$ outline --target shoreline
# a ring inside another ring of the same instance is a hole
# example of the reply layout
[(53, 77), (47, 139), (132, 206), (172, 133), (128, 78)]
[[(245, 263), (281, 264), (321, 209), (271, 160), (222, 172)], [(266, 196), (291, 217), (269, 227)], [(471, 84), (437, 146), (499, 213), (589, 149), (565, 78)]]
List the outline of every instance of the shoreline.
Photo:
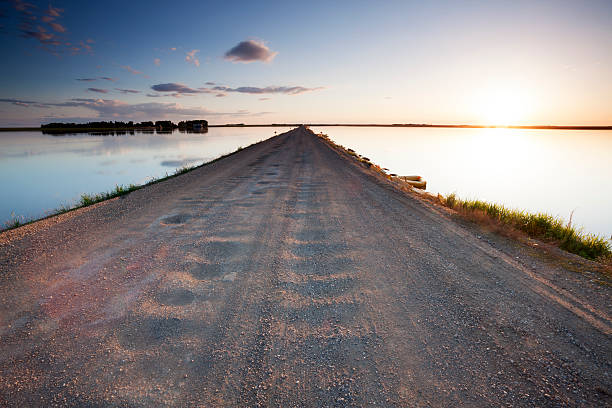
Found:
[[(501, 204), (483, 202), (476, 200), (480, 207), (470, 212), (459, 206), (467, 207), (467, 202), (456, 198), (454, 194), (445, 196), (439, 194), (436, 196), (424, 190), (420, 191), (415, 191), (414, 187), (401, 181), (398, 177), (394, 177), (386, 173), (381, 166), (358, 154), (354, 150), (335, 143), (328, 136), (321, 133), (317, 134), (310, 130), (315, 135), (323, 140), (340, 154), (346, 155), (359, 165), (364, 166), (388, 180), (398, 189), (402, 191), (408, 190), (426, 198), (430, 202), (452, 210), (467, 219), (482, 225), (487, 224), (473, 214), (476, 212), (485, 214), (481, 207), (486, 206), (510, 211)], [(31, 224), (126, 195), (130, 193), (206, 166), (233, 155), (245, 149), (241, 147), (234, 151), (198, 165), (179, 168), (172, 174), (158, 179), (154, 179), (147, 183), (138, 185), (116, 185), (115, 190), (91, 194), (83, 194), (78, 202), (72, 206), (61, 207), (52, 211), (48, 215), (38, 218), (29, 219), (16, 217), (15, 219), (5, 221), (0, 228), (0, 234)], [(597, 258), (609, 257), (611, 248), (606, 238), (600, 235), (591, 233), (585, 234), (569, 226), (563, 228), (564, 220), (546, 214), (543, 218), (547, 219), (551, 225), (554, 224), (555, 229), (562, 229), (564, 233), (570, 233), (574, 241), (579, 243), (580, 248), (599, 246), (600, 254), (594, 257), (584, 256), (577, 251), (565, 249), (563, 240), (555, 239), (560, 235), (549, 236), (549, 231), (554, 229), (549, 225), (547, 232), (537, 234), (524, 231), (529, 239), (538, 239), (562, 249), (565, 253), (577, 255), (584, 259), (588, 259), (597, 262)], [(487, 220), (514, 232), (522, 230), (510, 222), (487, 215)], [(518, 211), (512, 210), (513, 213), (522, 214), (529, 218), (536, 216), (526, 211)], [(267, 139), (251, 144), (245, 148), (264, 143)], [(452, 198), (453, 202), (457, 202), (461, 206), (449, 205), (448, 201)], [(501, 235), (512, 235), (500, 230)], [(601, 246), (605, 247), (602, 253)], [(539, 218), (537, 222), (543, 222)]]
[[(474, 125), (470, 124), (466, 125), (450, 124), (348, 124), (305, 123), (304, 124), (292, 123), (281, 124), (273, 123), (271, 124), (224, 124), (208, 125), (209, 128), (234, 127), (297, 127), (302, 125), (312, 127), (377, 127), (418, 128), (448, 128), (471, 129), (512, 129), (535, 130), (612, 130), (612, 126), (554, 125), (541, 125), (527, 126), (509, 125), (505, 126), (499, 125)], [(154, 128), (67, 128), (45, 129), (38, 127), (0, 127), (0, 132), (21, 131), (47, 131), (47, 133), (60, 132), (84, 132), (117, 131), (156, 130)]]

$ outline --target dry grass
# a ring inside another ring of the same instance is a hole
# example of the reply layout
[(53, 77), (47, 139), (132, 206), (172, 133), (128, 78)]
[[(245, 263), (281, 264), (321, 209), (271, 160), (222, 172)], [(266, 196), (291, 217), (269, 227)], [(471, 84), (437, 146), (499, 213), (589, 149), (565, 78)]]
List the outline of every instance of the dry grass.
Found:
[(605, 238), (592, 234), (587, 234), (561, 219), (545, 213), (532, 213), (508, 208), (502, 205), (490, 203), (478, 200), (465, 200), (458, 198), (454, 193), (445, 197), (439, 196), (440, 202), (447, 207), (455, 210), (467, 218), (480, 224), (487, 225), (502, 232), (506, 235), (512, 235), (514, 231), (524, 232), (527, 236), (555, 244), (560, 248), (588, 259), (609, 262), (612, 252), (609, 244)]

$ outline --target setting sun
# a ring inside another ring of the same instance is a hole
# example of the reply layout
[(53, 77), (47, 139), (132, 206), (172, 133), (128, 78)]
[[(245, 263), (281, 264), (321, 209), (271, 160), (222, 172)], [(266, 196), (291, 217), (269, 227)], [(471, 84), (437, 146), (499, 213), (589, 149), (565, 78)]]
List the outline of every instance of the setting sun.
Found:
[(481, 123), (485, 125), (492, 125), (503, 126), (523, 124), (528, 118), (532, 105), (531, 97), (525, 90), (519, 89), (514, 89), (507, 86), (505, 87), (491, 87), (476, 96), (474, 109)]

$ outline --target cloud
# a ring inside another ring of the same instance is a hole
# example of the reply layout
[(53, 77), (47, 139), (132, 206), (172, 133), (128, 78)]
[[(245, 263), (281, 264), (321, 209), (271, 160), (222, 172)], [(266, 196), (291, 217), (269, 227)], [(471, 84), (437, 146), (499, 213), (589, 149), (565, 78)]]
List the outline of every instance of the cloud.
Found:
[(178, 49), (175, 47), (170, 48), (171, 51), (175, 51)]
[(137, 94), (141, 92), (137, 90), (127, 89), (113, 88), (116, 90), (124, 94)]
[(46, 12), (47, 15), (53, 17), (60, 17), (61, 13), (65, 10), (59, 8), (55, 8), (50, 5), (47, 11)]
[(185, 107), (177, 103), (161, 103), (155, 102), (132, 104), (117, 100), (76, 98), (66, 102), (52, 105), (54, 106), (79, 107), (86, 108), (96, 112), (101, 117), (117, 117), (128, 118), (140, 115), (151, 117), (164, 118), (170, 116), (234, 115), (239, 114), (248, 114), (248, 112), (234, 112), (230, 113), (214, 112), (202, 107)]
[(104, 80), (113, 82), (116, 81), (114, 78), (108, 77), (97, 77), (95, 78), (77, 78), (74, 80), (85, 82), (91, 82), (99, 80)]
[(0, 99), (0, 102), (9, 103), (10, 103), (14, 105), (24, 107), (33, 107), (46, 108), (50, 107), (50, 105), (42, 103), (35, 101), (23, 100), (19, 99), (7, 98), (2, 98), (4, 99)]
[(200, 62), (198, 58), (195, 55), (200, 51), (195, 49), (191, 51), (186, 53), (185, 61), (189, 62), (187, 63), (192, 63), (197, 67), (201, 66), (200, 65)]
[(87, 88), (87, 91), (99, 93), (103, 93), (105, 94), (109, 92), (109, 91), (105, 89), (95, 88)]
[[(150, 118), (162, 119), (181, 120), (192, 118), (213, 117), (233, 117), (256, 116), (264, 115), (271, 112), (251, 112), (244, 110), (228, 112), (218, 112), (209, 110), (201, 106), (193, 107), (187, 107), (177, 103), (163, 103), (155, 102), (131, 104), (123, 101), (110, 99), (76, 98), (62, 102), (44, 103), (33, 101), (24, 101), (17, 99), (0, 99), (1, 102), (14, 104), (18, 103), (29, 106), (23, 109), (28, 109), (35, 104), (52, 109), (53, 114), (35, 117), (33, 113), (26, 124), (31, 125), (38, 120), (49, 122), (57, 121), (80, 122), (95, 120), (150, 120)], [(87, 114), (77, 117), (72, 110), (66, 114), (56, 108), (77, 108), (86, 109), (94, 114), (90, 116)]]
[(261, 101), (264, 101), (272, 99), (268, 97), (267, 97), (263, 97), (258, 99)]
[(304, 87), (300, 86), (293, 86), (289, 87), (285, 86), (270, 86), (262, 88), (260, 87), (241, 87), (233, 88), (222, 86), (216, 86), (211, 89), (218, 91), (229, 92), (234, 92), (252, 94), (282, 94), (295, 95), (303, 93), (308, 92), (324, 89), (323, 87), (309, 88)]
[(58, 23), (52, 22), (50, 22), (49, 25), (50, 26), (57, 32), (63, 33), (67, 31), (65, 27)]
[[(178, 97), (199, 94), (213, 94), (217, 97), (222, 97), (227, 96), (226, 93), (232, 92), (236, 93), (257, 94), (278, 94), (297, 95), (303, 93), (324, 89), (323, 87), (309, 88), (298, 86), (279, 86), (257, 87), (249, 87), (251, 86), (233, 88), (224, 86), (219, 86), (195, 88), (191, 88), (186, 85), (179, 83), (164, 83), (151, 86), (151, 89), (157, 92), (169, 93), (163, 96), (169, 96)], [(208, 82), (205, 84), (212, 84), (212, 82)]]
[(155, 97), (153, 98), (162, 97), (166, 95), (156, 94), (146, 94), (147, 97)]
[(157, 66), (160, 66), (161, 60), (159, 58), (155, 58), (154, 60), (154, 64)]
[(124, 66), (122, 66), (120, 67), (135, 75), (141, 75), (145, 76), (143, 72), (135, 69), (128, 65)]
[(212, 82), (206, 82), (205, 85), (212, 86), (216, 85), (216, 83)]
[(266, 62), (271, 62), (278, 53), (272, 51), (262, 42), (254, 40), (246, 40), (248, 41), (243, 41), (225, 53), (224, 57), (226, 60), (234, 62), (249, 63), (257, 61)]
[(82, 41), (80, 41), (79, 44), (81, 47), (81, 48), (86, 50), (87, 52), (92, 53), (93, 49), (91, 45)]
[(180, 94), (188, 94), (205, 93), (206, 91), (199, 89), (194, 89), (190, 88), (183, 84), (177, 83), (165, 83), (163, 84), (158, 84), (151, 86), (151, 89), (158, 92), (170, 92)]
[(47, 32), (45, 28), (41, 26), (36, 26), (36, 28), (32, 28), (24, 26), (22, 32), (23, 37), (28, 38), (33, 38), (38, 40), (41, 44), (46, 45), (59, 45), (61, 44), (56, 38), (55, 34)]
[[(9, 1), (18, 14), (20, 23), (17, 28), (22, 37), (37, 40), (39, 44), (38, 48), (58, 56), (63, 53), (77, 54), (82, 51), (92, 53), (93, 51), (91, 46), (81, 41), (79, 46), (76, 41), (68, 42), (64, 35), (69, 31), (65, 25), (56, 20), (62, 17), (64, 9), (59, 8), (49, 5), (47, 9), (40, 9), (36, 5), (20, 0)], [(88, 44), (94, 41), (88, 40)]]
[(36, 5), (22, 1), (23, 0), (13, 0), (13, 4), (14, 8), (18, 11), (27, 13), (31, 13), (31, 9), (36, 9), (37, 7)]

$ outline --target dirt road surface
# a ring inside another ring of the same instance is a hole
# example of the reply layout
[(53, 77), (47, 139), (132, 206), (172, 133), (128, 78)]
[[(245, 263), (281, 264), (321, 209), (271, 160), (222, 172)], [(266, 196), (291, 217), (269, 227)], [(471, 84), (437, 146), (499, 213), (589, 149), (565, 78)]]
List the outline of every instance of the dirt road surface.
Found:
[(384, 179), (302, 127), (194, 171), (116, 199), (0, 234), (0, 406), (83, 406), (87, 407), (200, 406), (612, 406), (612, 302), (610, 282), (577, 260), (575, 271), (566, 270), (527, 246), (478, 230), (411, 194), (396, 190)]

